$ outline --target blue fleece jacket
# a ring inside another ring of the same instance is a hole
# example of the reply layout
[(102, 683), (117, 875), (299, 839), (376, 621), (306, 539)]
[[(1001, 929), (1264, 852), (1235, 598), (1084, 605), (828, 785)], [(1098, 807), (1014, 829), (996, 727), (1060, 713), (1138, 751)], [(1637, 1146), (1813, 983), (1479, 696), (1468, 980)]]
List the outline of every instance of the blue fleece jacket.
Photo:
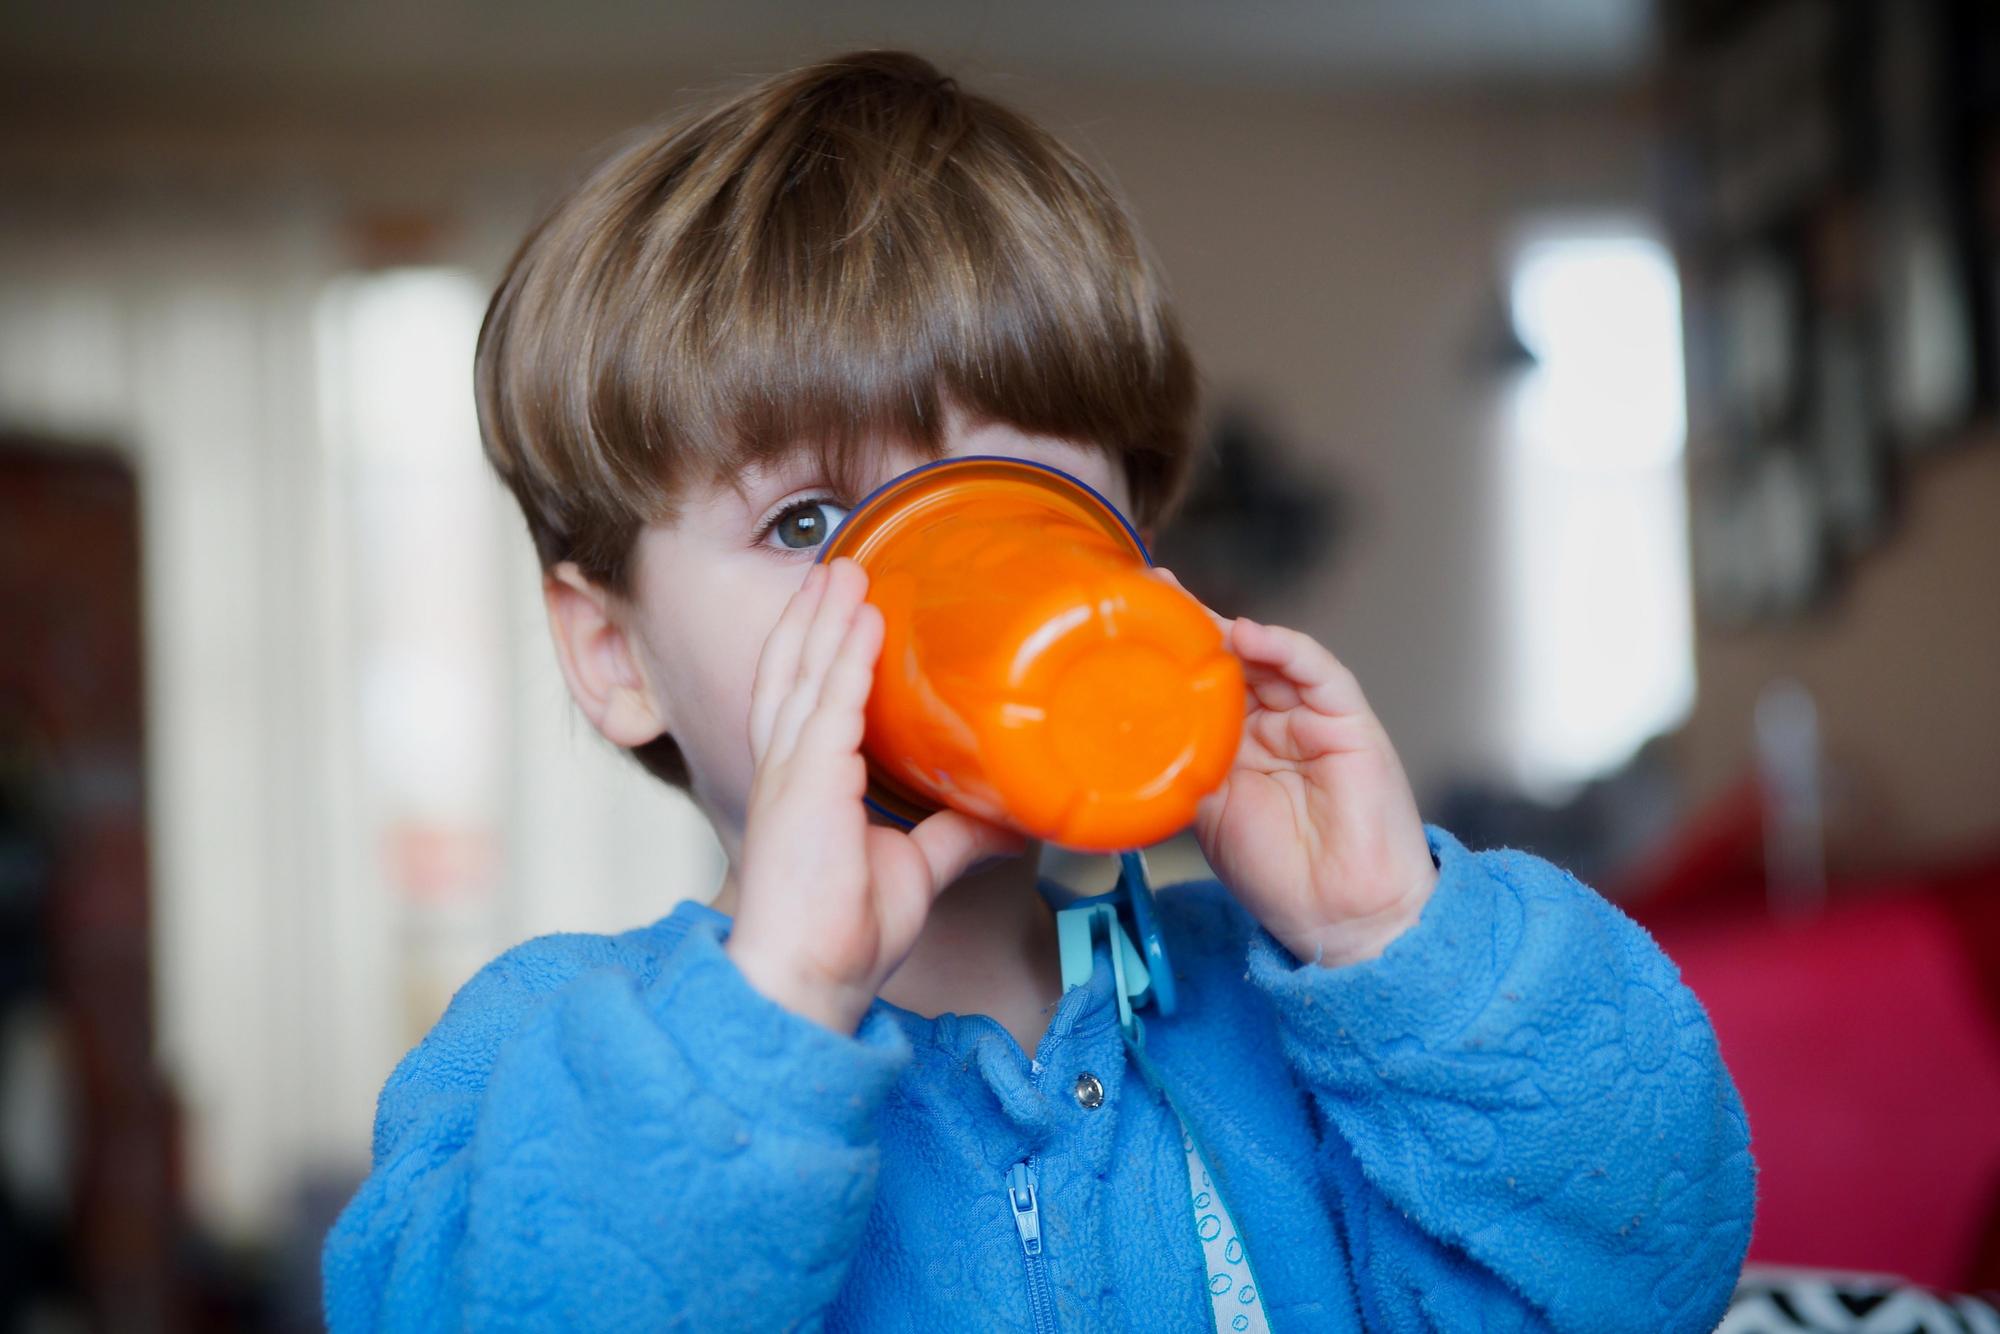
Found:
[[(527, 942), (482, 969), (386, 1083), (375, 1129), (373, 1172), (327, 1238), (325, 1308), (332, 1329), (1037, 1330), (1188, 1330), (1213, 1328), (1204, 1255), (1194, 1229), (1179, 1122), (1124, 1055), (1104, 941), (1092, 981), (1065, 994), (1032, 1063), (998, 1022), (981, 1015), (922, 1017), (878, 999), (851, 1037), (792, 1014), (754, 991), (721, 948), (730, 919), (687, 900), (655, 925), (614, 937), (563, 934)], [(1372, 962), (1336, 969), (1296, 959), (1211, 880), (1162, 889), (1158, 912), (1179, 985), (1179, 1012), (1145, 1017), (1145, 1050), (1223, 1187), (1274, 1331), (1708, 1331), (1721, 1317), (1751, 1230), (1753, 1170), (1744, 1115), (1700, 1006), (1643, 930), (1561, 870), (1517, 851), (1473, 853), (1430, 828), (1441, 880), (1420, 921)], [(1036, 1184), (1042, 1255), (1026, 1257), (1007, 1186), (1011, 1169), (1025, 1162)], [(1102, 1084), (1101, 1102), (1074, 1096), (1084, 1072)], [(1038, 1317), (1030, 1282), (1054, 1300)]]

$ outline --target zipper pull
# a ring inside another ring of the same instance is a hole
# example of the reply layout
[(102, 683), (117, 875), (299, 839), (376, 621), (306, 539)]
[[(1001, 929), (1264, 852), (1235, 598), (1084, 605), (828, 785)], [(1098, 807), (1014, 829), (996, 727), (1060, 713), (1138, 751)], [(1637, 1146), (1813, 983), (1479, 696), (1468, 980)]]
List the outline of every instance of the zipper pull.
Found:
[(1027, 1163), (1024, 1161), (1015, 1165), (1010, 1171), (1008, 1183), (1015, 1224), (1025, 1252), (1030, 1257), (1039, 1255), (1042, 1249), (1038, 1206), (1034, 1184), (1028, 1172)]

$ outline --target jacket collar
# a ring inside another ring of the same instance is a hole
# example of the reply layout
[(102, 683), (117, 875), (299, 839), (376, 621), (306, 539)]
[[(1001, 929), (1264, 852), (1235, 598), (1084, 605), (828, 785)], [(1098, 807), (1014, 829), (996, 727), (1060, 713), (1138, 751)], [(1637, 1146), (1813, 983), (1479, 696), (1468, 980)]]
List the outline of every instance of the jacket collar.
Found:
[[(870, 1013), (884, 1012), (905, 1032), (914, 1048), (933, 1048), (962, 1057), (978, 1057), (986, 1065), (1008, 1049), (1019, 1050), (1010, 1033), (989, 1015), (944, 1013), (934, 1017), (921, 1015), (879, 997), (871, 1003)], [(1099, 940), (1090, 981), (1063, 994), (1040, 1045), (1045, 1051), (1058, 1042), (1092, 1039), (1117, 1027), (1113, 974), (1106, 946)], [(733, 919), (709, 905), (691, 900), (682, 900), (671, 914), (689, 923), (700, 922), (715, 926), (719, 938), (726, 939)], [(1039, 878), (1035, 888), (1056, 910), (1062, 908), (1074, 895), (1048, 878)]]

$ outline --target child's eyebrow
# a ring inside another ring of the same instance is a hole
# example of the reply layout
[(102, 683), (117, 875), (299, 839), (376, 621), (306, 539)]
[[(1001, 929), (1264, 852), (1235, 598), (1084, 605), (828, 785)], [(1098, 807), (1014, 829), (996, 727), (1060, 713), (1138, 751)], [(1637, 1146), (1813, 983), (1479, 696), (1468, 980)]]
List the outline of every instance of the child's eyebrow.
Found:
[(814, 482), (821, 468), (810, 456), (794, 453), (770, 462), (754, 462), (746, 465), (729, 479), (731, 486), (744, 503), (747, 519), (754, 520), (759, 516), (762, 509), (788, 490)]

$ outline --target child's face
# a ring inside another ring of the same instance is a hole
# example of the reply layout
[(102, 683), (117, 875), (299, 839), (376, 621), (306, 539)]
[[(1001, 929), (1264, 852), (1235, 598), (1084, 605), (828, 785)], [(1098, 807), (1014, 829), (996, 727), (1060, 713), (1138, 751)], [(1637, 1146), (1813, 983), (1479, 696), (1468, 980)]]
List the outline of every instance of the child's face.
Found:
[[(846, 513), (818, 480), (810, 454), (798, 453), (771, 469), (742, 477), (743, 495), (726, 484), (688, 493), (675, 523), (649, 525), (639, 538), (627, 636), (638, 658), (660, 729), (675, 737), (691, 768), (695, 798), (709, 816), (733, 864), (738, 856), (752, 771), (748, 719), (754, 671), (766, 637), (810, 568), (826, 533)], [(1131, 503), (1121, 468), (1103, 452), (998, 424), (969, 425), (955, 414), (946, 431), (946, 456), (1003, 455), (1048, 464), (1082, 479), (1130, 517)], [(866, 479), (870, 489), (925, 460), (905, 449), (883, 449)]]

